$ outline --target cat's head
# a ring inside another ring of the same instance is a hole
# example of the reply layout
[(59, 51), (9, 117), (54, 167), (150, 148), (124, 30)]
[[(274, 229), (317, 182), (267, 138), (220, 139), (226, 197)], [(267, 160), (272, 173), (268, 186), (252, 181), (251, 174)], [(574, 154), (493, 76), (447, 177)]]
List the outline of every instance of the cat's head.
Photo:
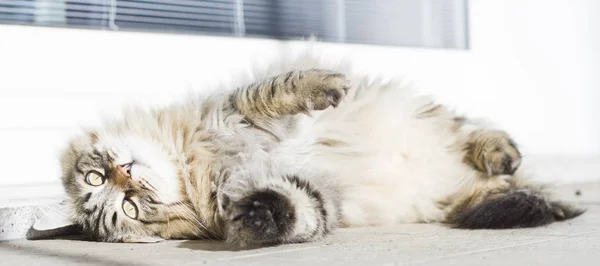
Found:
[(154, 242), (162, 239), (191, 237), (199, 235), (198, 219), (192, 208), (186, 199), (178, 173), (177, 167), (161, 146), (156, 143), (137, 136), (127, 136), (97, 132), (93, 132), (72, 140), (62, 155), (61, 160), (63, 184), (71, 205), (71, 220), (80, 225), (84, 232), (100, 241), (119, 242)]

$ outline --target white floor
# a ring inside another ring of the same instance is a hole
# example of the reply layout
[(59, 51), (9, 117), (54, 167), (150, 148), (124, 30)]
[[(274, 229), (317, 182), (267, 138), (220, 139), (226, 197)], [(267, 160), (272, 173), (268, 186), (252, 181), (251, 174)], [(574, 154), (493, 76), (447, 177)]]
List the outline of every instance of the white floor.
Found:
[[(600, 265), (600, 184), (588, 184), (564, 189), (565, 197), (570, 195), (579, 199), (589, 210), (583, 215), (573, 220), (539, 228), (510, 230), (479, 230), (475, 231), (448, 229), (440, 225), (424, 224), (412, 224), (381, 228), (341, 229), (331, 236), (320, 242), (271, 247), (249, 250), (231, 250), (221, 242), (201, 241), (171, 241), (154, 244), (122, 244), (102, 243), (73, 240), (14, 241), (0, 243), (0, 265), (204, 265), (355, 265), (513, 265)], [(579, 191), (581, 195), (576, 197), (574, 191)]]

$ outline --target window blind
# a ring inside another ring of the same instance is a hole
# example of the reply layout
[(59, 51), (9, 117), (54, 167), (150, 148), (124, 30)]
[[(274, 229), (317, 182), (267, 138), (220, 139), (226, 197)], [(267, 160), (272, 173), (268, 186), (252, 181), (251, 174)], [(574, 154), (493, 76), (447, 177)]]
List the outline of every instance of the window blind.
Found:
[(280, 39), (296, 39), (314, 36), (323, 41), (374, 44), (427, 47), (467, 49), (467, 27), (466, 0), (0, 0), (0, 23), (68, 27), (80, 27), (110, 30), (148, 31), (275, 38)]

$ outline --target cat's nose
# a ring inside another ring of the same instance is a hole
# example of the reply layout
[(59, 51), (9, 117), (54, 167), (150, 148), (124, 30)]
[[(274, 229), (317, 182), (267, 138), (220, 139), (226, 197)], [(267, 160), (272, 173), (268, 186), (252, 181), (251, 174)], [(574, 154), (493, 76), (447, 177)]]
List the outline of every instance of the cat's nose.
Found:
[(118, 168), (119, 170), (124, 176), (129, 177), (131, 176), (131, 171), (132, 163), (128, 163), (128, 164), (119, 165)]

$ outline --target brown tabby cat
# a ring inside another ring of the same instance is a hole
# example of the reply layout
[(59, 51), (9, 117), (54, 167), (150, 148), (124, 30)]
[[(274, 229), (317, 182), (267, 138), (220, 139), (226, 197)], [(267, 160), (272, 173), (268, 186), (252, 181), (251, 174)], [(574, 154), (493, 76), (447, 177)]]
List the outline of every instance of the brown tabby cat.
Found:
[(103, 126), (74, 139), (62, 156), (63, 181), (73, 210), (72, 221), (98, 240), (116, 242), (149, 242), (167, 239), (217, 238), (240, 244), (272, 244), (319, 240), (338, 226), (356, 226), (424, 222), (443, 222), (459, 228), (510, 228), (538, 226), (575, 217), (584, 211), (553, 198), (546, 188), (528, 182), (519, 168), (521, 155), (512, 139), (503, 131), (485, 128), (457, 115), (427, 97), (415, 95), (399, 81), (376, 82), (346, 69), (347, 65), (323, 62), (308, 57), (291, 64), (278, 63), (261, 78), (253, 78), (244, 87), (224, 89), (220, 93), (193, 97), (180, 104), (150, 111), (129, 110), (122, 120), (106, 122)]

